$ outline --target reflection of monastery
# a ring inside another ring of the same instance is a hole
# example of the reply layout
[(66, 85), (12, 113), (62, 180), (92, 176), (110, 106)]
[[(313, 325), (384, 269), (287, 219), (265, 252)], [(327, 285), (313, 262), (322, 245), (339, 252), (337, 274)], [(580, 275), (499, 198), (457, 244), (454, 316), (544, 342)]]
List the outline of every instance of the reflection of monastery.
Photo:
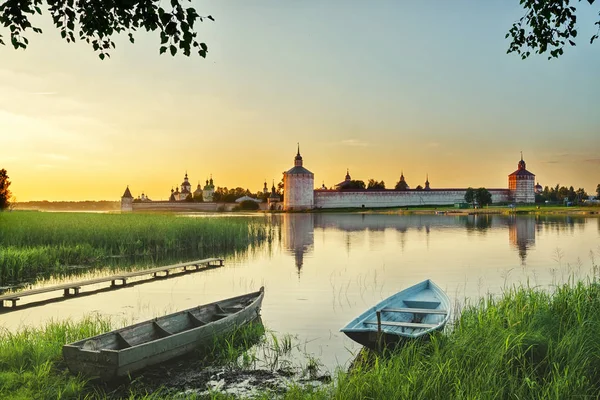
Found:
[[(383, 214), (327, 213), (296, 213), (281, 215), (281, 225), (284, 250), (293, 255), (299, 277), (303, 268), (305, 255), (311, 254), (314, 249), (314, 229), (346, 231), (350, 236), (353, 232), (369, 231), (370, 233), (394, 230), (404, 235), (408, 230), (424, 230), (428, 237), (432, 232), (455, 228), (461, 226), (468, 230), (473, 227), (482, 232), (490, 230), (508, 230), (508, 242), (517, 252), (522, 264), (526, 262), (527, 252), (535, 245), (536, 225), (536, 218), (525, 216), (521, 217), (498, 215), (489, 215), (485, 216), (477, 215), (446, 216), (430, 215), (406, 215), (399, 218), (391, 218)], [(477, 222), (478, 218), (485, 218), (485, 223)]]
[[(393, 207), (419, 205), (446, 205), (464, 202), (466, 189), (435, 189), (430, 187), (430, 181), (426, 180), (424, 188), (420, 189), (409, 189), (402, 175), (400, 180), (406, 189), (402, 190), (390, 189), (367, 190), (363, 189), (343, 189), (345, 182), (351, 182), (349, 171), (344, 181), (336, 185), (336, 189), (330, 191), (324, 187), (314, 190), (314, 174), (303, 166), (303, 159), (298, 148), (297, 154), (294, 161), (294, 167), (284, 173), (284, 193), (283, 210), (292, 210), (320, 209), (335, 208), (361, 208)], [(525, 162), (521, 157), (517, 170), (508, 176), (508, 189), (488, 189), (492, 196), (492, 203), (498, 203), (514, 201), (520, 203), (534, 203), (535, 197), (534, 174), (526, 170)]]

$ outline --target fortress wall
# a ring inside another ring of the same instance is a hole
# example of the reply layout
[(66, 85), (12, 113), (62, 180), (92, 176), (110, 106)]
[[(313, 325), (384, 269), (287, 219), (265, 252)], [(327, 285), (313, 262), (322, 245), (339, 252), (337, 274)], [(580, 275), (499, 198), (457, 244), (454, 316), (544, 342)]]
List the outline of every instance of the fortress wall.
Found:
[[(377, 191), (352, 191), (318, 190), (314, 190), (314, 208), (359, 208), (364, 207), (368, 208), (412, 206), (419, 205), (449, 205), (464, 202), (464, 198), (466, 189), (449, 189), (447, 190), (438, 189), (427, 191), (418, 191), (414, 190), (404, 191), (385, 190)], [(491, 189), (492, 199), (492, 203), (505, 202), (509, 201), (509, 191), (505, 189)]]
[(216, 212), (220, 206), (224, 206), (225, 211), (229, 211), (237, 204), (235, 203), (192, 202), (180, 202), (158, 201), (152, 201), (148, 202), (134, 202), (132, 205), (133, 211), (178, 211), (182, 212), (189, 211), (201, 211)]

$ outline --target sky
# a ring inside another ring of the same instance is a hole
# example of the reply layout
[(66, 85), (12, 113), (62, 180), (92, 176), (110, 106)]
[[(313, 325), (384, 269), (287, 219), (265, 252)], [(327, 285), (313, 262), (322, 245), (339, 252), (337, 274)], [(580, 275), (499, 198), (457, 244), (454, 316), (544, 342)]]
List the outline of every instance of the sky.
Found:
[(264, 181), (277, 183), (291, 166), (299, 143), (305, 167), (315, 173), (315, 186), (331, 186), (343, 180), (347, 167), (353, 179), (380, 179), (393, 188), (402, 171), (411, 187), (424, 184), (427, 174), (432, 188), (480, 187), (507, 188), (507, 175), (515, 170), (521, 154), (541, 185), (567, 185), (593, 192), (600, 181), (600, 112), (598, 104), (600, 59), (600, 43), (589, 45), (599, 7), (578, 2), (578, 36), (575, 48), (568, 48), (560, 59), (548, 61), (544, 55), (522, 60), (516, 54), (505, 54), (510, 41), (504, 37), (514, 21), (524, 14), (517, 0), (411, 1), (380, 0), (373, 2), (347, 0), (215, 1), (193, 2), (198, 12), (216, 19), (198, 24), (199, 37), (209, 45), (208, 58), (159, 55), (159, 33), (137, 32), (135, 45), (118, 36), (110, 59), (102, 61), (87, 43), (65, 43), (47, 17), (39, 20), (43, 35), (29, 34), (29, 48), (19, 51), (0, 45), (0, 167), (8, 170), (17, 201), (46, 200), (119, 200), (128, 184), (135, 197), (143, 192), (155, 200), (167, 199), (173, 186), (181, 184), (186, 170), (194, 187), (212, 175), (217, 186), (261, 189)]

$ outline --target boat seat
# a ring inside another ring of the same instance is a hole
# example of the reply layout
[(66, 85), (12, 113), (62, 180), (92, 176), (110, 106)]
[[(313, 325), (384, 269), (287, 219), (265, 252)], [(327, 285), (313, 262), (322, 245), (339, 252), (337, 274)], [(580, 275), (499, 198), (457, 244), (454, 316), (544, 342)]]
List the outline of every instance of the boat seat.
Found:
[(133, 346), (122, 336), (120, 332), (116, 332), (116, 336), (119, 347), (120, 348), (129, 348)]
[[(418, 328), (423, 329), (434, 328), (439, 326), (439, 324), (428, 324), (424, 323), (406, 322), (385, 321), (381, 321), (381, 325), (384, 326), (396, 326), (406, 328)], [(368, 324), (372, 324), (376, 325), (379, 323), (376, 321), (366, 321), (363, 323)]]
[(403, 313), (424, 314), (435, 314), (444, 315), (449, 314), (447, 310), (434, 309), (414, 308), (384, 308), (379, 311), (384, 312), (392, 312)]
[(171, 334), (173, 333), (169, 332), (161, 326), (155, 321), (153, 321), (153, 325), (155, 329), (158, 333), (160, 337), (165, 337), (173, 335)]
[(203, 326), (207, 324), (208, 323), (196, 317), (195, 315), (188, 311), (187, 314), (192, 323), (195, 327)]

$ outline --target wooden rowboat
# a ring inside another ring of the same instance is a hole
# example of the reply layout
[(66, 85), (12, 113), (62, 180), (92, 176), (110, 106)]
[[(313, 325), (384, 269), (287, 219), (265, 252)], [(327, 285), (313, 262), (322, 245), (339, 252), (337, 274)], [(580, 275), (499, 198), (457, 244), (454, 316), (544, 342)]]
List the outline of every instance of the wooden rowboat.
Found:
[(346, 325), (341, 331), (353, 340), (372, 349), (379, 349), (383, 346), (400, 343), (404, 340), (422, 337), (434, 331), (442, 330), (449, 319), (450, 299), (438, 286), (428, 279), (399, 292), (382, 301), (366, 311)]
[(259, 291), (200, 306), (143, 322), (63, 346), (63, 356), (67, 365), (72, 373), (80, 373), (90, 378), (99, 378), (103, 380), (109, 380), (173, 358), (189, 352), (199, 347), (211, 345), (215, 338), (229, 333), (258, 317), (264, 295), (264, 286)]

